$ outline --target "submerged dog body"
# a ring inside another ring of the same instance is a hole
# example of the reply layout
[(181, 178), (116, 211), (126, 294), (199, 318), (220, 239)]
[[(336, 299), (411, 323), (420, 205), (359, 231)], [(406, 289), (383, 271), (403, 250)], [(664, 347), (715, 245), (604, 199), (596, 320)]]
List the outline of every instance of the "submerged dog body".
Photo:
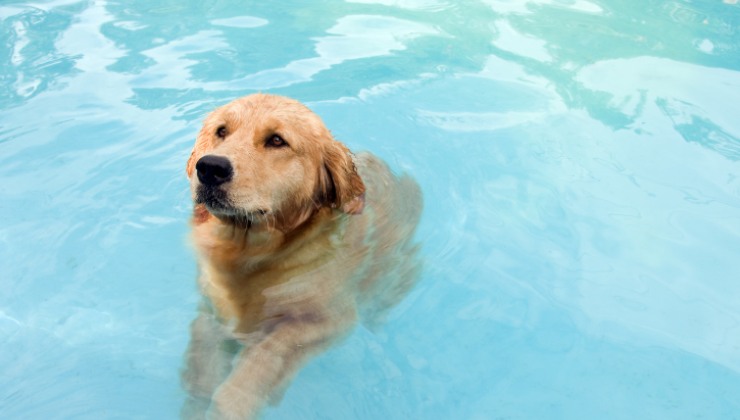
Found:
[(266, 402), (278, 399), (290, 378), (311, 357), (350, 331), (359, 319), (374, 325), (413, 287), (418, 269), (415, 244), (411, 240), (421, 209), (421, 196), (417, 184), (408, 177), (396, 178), (380, 160), (369, 154), (351, 155), (346, 147), (334, 139), (317, 116), (294, 99), (260, 94), (241, 98), (211, 113), (205, 121), (186, 167), (195, 204), (192, 222), (193, 238), (198, 255), (200, 273), (199, 284), (205, 297), (198, 317), (193, 323), (184, 381), (190, 395), (183, 417), (254, 418)]

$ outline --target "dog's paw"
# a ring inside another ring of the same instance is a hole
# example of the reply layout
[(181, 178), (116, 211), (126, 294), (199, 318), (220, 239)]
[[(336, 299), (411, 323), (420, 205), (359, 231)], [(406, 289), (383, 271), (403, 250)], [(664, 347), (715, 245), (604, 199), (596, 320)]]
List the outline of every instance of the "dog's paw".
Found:
[(234, 386), (226, 384), (221, 386), (213, 397), (207, 417), (210, 420), (251, 420), (256, 418), (260, 408), (264, 401), (258, 397)]

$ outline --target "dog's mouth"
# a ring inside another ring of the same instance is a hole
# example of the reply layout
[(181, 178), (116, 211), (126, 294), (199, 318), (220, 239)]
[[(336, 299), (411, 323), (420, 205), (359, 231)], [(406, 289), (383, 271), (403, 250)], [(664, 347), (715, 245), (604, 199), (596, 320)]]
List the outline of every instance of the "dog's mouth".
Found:
[(202, 185), (197, 188), (195, 200), (195, 204), (204, 204), (209, 211), (213, 214), (226, 213), (224, 214), (232, 213), (236, 210), (231, 204), (225, 191), (220, 188), (208, 187)]
[(268, 213), (266, 210), (247, 211), (233, 205), (229, 199), (227, 194), (223, 189), (216, 187), (201, 186), (197, 188), (195, 200), (195, 204), (204, 204), (209, 213), (226, 223), (241, 227), (250, 227), (254, 224), (259, 222), (260, 219)]

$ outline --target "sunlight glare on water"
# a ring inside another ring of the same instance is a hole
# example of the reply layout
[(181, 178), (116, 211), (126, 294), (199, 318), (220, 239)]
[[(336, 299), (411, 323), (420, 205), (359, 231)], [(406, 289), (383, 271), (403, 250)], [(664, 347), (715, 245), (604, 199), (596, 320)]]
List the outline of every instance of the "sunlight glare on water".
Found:
[(369, 150), (420, 182), (426, 202), (418, 235), (426, 265), (419, 285), (377, 334), (360, 327), (343, 343), (312, 361), (296, 378), (279, 405), (264, 412), (267, 419), (448, 419), (737, 418), (740, 412), (740, 154), (740, 6), (735, 1), (491, 0), (460, 2), (437, 0), (369, 0), (301, 2), (8, 0), (0, 4), (0, 342), (0, 417), (15, 419), (177, 418), (184, 396), (178, 376), (198, 298), (194, 257), (187, 240), (190, 196), (183, 168), (203, 116), (215, 107), (255, 91), (287, 95), (307, 103), (352, 151)]

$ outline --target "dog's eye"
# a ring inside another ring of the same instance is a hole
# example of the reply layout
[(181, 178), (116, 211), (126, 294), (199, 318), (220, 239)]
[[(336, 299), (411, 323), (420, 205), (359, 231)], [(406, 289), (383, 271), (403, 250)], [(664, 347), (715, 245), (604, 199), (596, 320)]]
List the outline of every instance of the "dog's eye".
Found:
[(267, 147), (276, 147), (274, 148), (284, 147), (288, 145), (286, 141), (281, 137), (278, 135), (273, 135), (267, 139), (266, 146)]
[(216, 131), (216, 135), (220, 138), (225, 138), (228, 133), (226, 127), (224, 126), (219, 126)]

